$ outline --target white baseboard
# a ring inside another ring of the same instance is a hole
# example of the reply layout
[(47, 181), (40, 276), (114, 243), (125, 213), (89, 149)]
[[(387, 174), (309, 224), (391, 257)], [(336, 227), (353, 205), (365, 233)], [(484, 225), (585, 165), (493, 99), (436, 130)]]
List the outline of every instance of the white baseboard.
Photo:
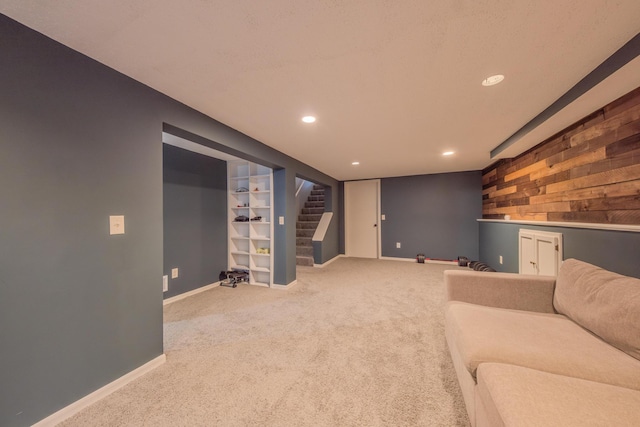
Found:
[[(457, 261), (434, 260), (425, 259), (425, 264), (437, 264), (454, 265), (458, 265)], [(401, 261), (417, 263), (417, 260), (414, 258), (410, 258), (388, 257), (380, 257), (381, 261), (382, 260)]]
[(415, 262), (417, 262), (415, 258), (408, 258), (392, 257), (388, 257), (382, 256), (378, 259), (384, 260), (395, 261)]
[(214, 288), (219, 286), (221, 282), (216, 282), (181, 294), (163, 300), (163, 305), (167, 305), (172, 303), (183, 299), (197, 294)]
[(138, 378), (142, 376), (166, 362), (166, 356), (162, 354), (141, 366), (126, 374), (106, 385), (56, 412), (44, 419), (36, 423), (32, 427), (51, 427), (60, 423), (100, 400)]
[(338, 255), (328, 261), (325, 262), (321, 264), (316, 264), (314, 263), (313, 267), (320, 268), (322, 268), (330, 264), (340, 258), (345, 257), (345, 255), (341, 254)]
[(272, 289), (283, 290), (287, 290), (289, 289), (297, 284), (297, 280), (295, 280), (286, 285), (278, 284), (272, 284), (271, 287)]

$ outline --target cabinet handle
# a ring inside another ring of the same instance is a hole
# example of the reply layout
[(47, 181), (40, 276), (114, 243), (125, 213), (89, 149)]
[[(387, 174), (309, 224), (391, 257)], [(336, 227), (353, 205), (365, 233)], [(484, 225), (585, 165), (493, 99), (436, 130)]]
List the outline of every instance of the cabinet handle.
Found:
[(530, 264), (534, 265), (535, 267), (536, 263), (532, 261), (531, 261), (530, 260)]

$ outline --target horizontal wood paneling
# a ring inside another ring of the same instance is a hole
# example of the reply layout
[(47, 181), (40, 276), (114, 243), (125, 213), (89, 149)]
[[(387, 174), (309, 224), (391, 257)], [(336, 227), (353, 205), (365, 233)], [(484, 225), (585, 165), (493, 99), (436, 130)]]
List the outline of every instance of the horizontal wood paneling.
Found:
[(483, 171), (483, 219), (502, 219), (506, 214), (517, 220), (557, 221), (620, 224), (640, 224), (640, 87), (515, 158), (500, 160)]

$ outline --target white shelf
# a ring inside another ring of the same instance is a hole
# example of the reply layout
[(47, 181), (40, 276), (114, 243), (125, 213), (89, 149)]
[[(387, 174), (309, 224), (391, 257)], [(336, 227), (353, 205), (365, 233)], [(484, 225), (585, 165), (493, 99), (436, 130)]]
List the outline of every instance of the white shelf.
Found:
[[(261, 286), (270, 286), (273, 281), (273, 225), (272, 221), (273, 217), (273, 174), (270, 168), (246, 161), (231, 161), (227, 163), (228, 175), (229, 255), (229, 268), (237, 267), (237, 264), (249, 264), (244, 268), (250, 271), (250, 283)], [(241, 215), (247, 216), (249, 221), (234, 221), (235, 217)], [(270, 253), (266, 254), (256, 252), (264, 248), (269, 249)], [(262, 217), (264, 221), (251, 221), (252, 217)], [(235, 191), (241, 187), (249, 189), (247, 191)]]

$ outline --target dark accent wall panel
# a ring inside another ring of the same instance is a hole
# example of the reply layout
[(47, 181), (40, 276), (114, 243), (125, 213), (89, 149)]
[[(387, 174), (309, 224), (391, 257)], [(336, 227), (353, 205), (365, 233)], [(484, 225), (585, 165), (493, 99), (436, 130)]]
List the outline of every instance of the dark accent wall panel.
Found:
[(640, 87), (515, 158), (502, 160), (483, 171), (483, 219), (501, 219), (508, 214), (512, 219), (525, 220), (619, 224), (640, 224)]
[[(227, 173), (226, 162), (165, 144), (163, 148), (163, 206), (164, 262), (163, 274), (169, 276), (169, 290), (163, 294), (165, 299), (218, 281), (220, 271), (226, 270), (228, 253), (227, 226)], [(179, 268), (179, 278), (171, 279), (171, 268)]]
[[(420, 252), (431, 258), (455, 259), (459, 256), (466, 256), (472, 259), (478, 259), (478, 226), (477, 219), (481, 214), (481, 171), (425, 175), (381, 179), (381, 212), (387, 219), (381, 222), (382, 256), (390, 257), (413, 258)], [(396, 249), (396, 242), (401, 242), (401, 249)]]
[[(28, 426), (162, 354), (162, 179), (161, 120), (147, 104), (161, 99), (144, 86), (58, 44), (0, 15), (0, 146), (0, 216), (3, 222), (0, 237), (0, 426)], [(125, 235), (109, 235), (109, 215), (125, 215)]]
[[(3, 151), (0, 157), (0, 272), (0, 425), (8, 427), (31, 425), (162, 354), (163, 196), (162, 132), (170, 130), (197, 143), (285, 169), (288, 177), (282, 188), (282, 213), (287, 216), (286, 226), (275, 232), (283, 235), (281, 246), (273, 248), (277, 272), (287, 284), (295, 279), (295, 175), (337, 188), (338, 181), (225, 125), (32, 30), (0, 14), (0, 143)], [(124, 215), (126, 235), (108, 235), (108, 215)]]
[[(542, 226), (499, 221), (501, 222), (480, 222), (480, 259), (499, 271), (518, 273), (518, 234), (520, 229), (529, 229), (559, 233), (563, 234), (563, 259), (576, 258), (615, 272), (626, 275), (640, 278), (640, 264), (638, 260), (638, 248), (640, 248), (640, 233), (620, 231)], [(499, 265), (499, 255), (503, 256), (504, 265)]]

